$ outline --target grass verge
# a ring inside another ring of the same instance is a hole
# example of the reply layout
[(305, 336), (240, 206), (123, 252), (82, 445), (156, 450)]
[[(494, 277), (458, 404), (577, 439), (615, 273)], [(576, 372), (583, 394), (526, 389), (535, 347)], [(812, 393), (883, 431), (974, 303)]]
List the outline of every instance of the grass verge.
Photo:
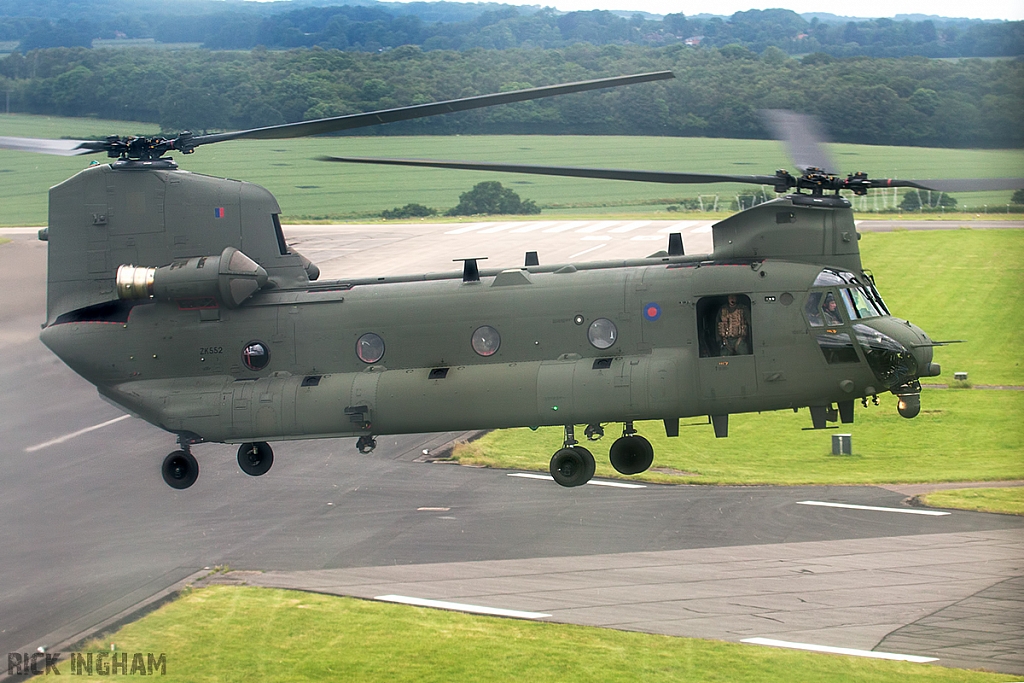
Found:
[(916, 500), (925, 505), (933, 507), (1018, 515), (1024, 516), (1024, 487), (1008, 487), (1006, 488), (977, 488), (944, 490), (918, 496)]
[(83, 651), (108, 652), (113, 642), (119, 652), (166, 653), (166, 676), (159, 677), (166, 681), (221, 682), (260, 680), (286, 682), (333, 680), (384, 681), (627, 681), (756, 681), (765, 683), (799, 681), (981, 683), (1014, 680), (1013, 676), (977, 672), (927, 665), (790, 651), (758, 646), (486, 617), (283, 590), (216, 586), (195, 590)]

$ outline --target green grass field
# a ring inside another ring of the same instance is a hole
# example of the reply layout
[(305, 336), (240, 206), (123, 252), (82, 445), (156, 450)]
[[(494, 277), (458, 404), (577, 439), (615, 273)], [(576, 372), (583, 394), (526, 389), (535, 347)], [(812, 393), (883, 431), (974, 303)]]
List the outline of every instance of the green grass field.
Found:
[[(655, 470), (630, 478), (667, 483), (736, 484), (836, 484), (1024, 479), (1024, 391), (924, 390), (921, 415), (910, 421), (897, 416), (894, 396), (883, 394), (880, 407), (857, 408), (856, 423), (840, 427), (852, 435), (854, 456), (831, 456), (830, 431), (802, 431), (811, 424), (807, 411), (732, 415), (728, 439), (715, 439), (710, 425), (699, 418), (686, 421), (679, 438), (666, 439), (661, 423), (638, 423), (638, 430), (655, 445)], [(874, 270), (880, 290), (894, 314), (915, 322), (936, 339), (966, 339), (966, 343), (937, 348), (934, 356), (944, 373), (930, 382), (951, 382), (953, 371), (967, 371), (973, 384), (1024, 385), (1024, 330), (1018, 321), (1024, 302), (1024, 236), (1020, 230), (958, 230), (929, 232), (867, 233), (861, 243), (864, 264)], [(455, 450), (454, 456), (464, 464), (546, 471), (551, 454), (561, 442), (561, 428), (546, 428), (534, 432), (527, 429), (501, 430)], [(600, 476), (617, 476), (605, 457), (613, 433), (598, 444), (593, 444)]]
[[(360, 137), (231, 142), (202, 148), (193, 156), (175, 155), (183, 169), (251, 181), (267, 187), (279, 199), (286, 221), (362, 219), (378, 215), (380, 211), (413, 202), (444, 209), (458, 204), (458, 196), (482, 180), (497, 180), (544, 207), (547, 216), (658, 214), (666, 219), (680, 215), (666, 212), (667, 202), (704, 195), (711, 201), (716, 193), (722, 202), (732, 201), (737, 193), (757, 191), (752, 185), (678, 186), (428, 169), (412, 169), (324, 163), (313, 160), (320, 155), (384, 156), (613, 167), (742, 174), (768, 174), (790, 165), (779, 143), (764, 141), (681, 138), (544, 136), (448, 136), (440, 137)], [(833, 145), (832, 152), (845, 171), (864, 170), (877, 177), (949, 177), (1024, 176), (1024, 152), (1017, 150), (960, 150)], [(0, 225), (43, 225), (46, 220), (46, 190), (103, 156), (57, 157), (0, 150)], [(154, 124), (8, 115), (0, 117), (0, 136), (59, 137), (101, 136), (112, 133), (156, 133)], [(1005, 214), (1011, 192), (964, 194), (959, 202)], [(872, 209), (875, 199), (869, 197), (863, 208)]]
[(790, 683), (796, 681), (979, 683), (1018, 680), (1014, 676), (967, 671), (928, 665), (799, 652), (760, 646), (487, 617), (282, 590), (217, 586), (195, 590), (83, 651), (109, 652), (112, 642), (120, 652), (166, 654), (166, 675), (159, 680), (196, 682), (271, 681), (282, 683), (325, 680), (402, 682), (461, 681), (649, 681)]
[(917, 497), (918, 501), (925, 505), (940, 508), (946, 508), (1019, 515), (1024, 516), (1024, 487), (1009, 487), (1004, 488), (950, 489), (923, 495)]

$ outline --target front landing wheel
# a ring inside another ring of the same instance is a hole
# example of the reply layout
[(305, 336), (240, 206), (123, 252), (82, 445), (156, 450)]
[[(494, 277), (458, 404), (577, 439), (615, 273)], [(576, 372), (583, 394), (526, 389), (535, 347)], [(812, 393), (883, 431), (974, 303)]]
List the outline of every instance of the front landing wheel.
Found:
[(596, 464), (593, 456), (589, 450), (579, 446), (561, 448), (551, 458), (549, 470), (554, 480), (563, 487), (574, 487), (586, 484), (594, 475)]
[(251, 476), (260, 476), (266, 473), (271, 468), (274, 458), (270, 445), (265, 442), (256, 442), (254, 443), (244, 443), (239, 447), (237, 457), (238, 464), (242, 471)]
[(191, 453), (180, 450), (170, 453), (164, 460), (162, 466), (162, 475), (165, 482), (174, 489), (186, 489), (193, 485), (197, 479), (199, 472), (199, 466), (197, 461)]

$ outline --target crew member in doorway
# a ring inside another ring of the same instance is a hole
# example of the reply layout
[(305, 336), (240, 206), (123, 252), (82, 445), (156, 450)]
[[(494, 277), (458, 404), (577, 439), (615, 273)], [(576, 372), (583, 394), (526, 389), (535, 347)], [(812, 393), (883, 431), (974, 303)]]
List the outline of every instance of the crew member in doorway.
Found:
[(737, 295), (731, 293), (727, 300), (727, 304), (721, 307), (718, 313), (716, 335), (720, 345), (720, 355), (724, 356), (737, 355), (746, 355), (750, 353), (749, 330), (749, 321), (747, 310), (739, 304)]

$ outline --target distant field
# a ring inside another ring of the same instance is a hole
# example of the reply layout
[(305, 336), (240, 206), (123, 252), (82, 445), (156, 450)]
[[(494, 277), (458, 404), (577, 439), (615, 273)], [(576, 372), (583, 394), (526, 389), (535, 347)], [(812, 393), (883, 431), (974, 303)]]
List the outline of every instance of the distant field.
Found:
[[(742, 174), (769, 174), (778, 168), (791, 167), (779, 143), (767, 141), (637, 137), (522, 136), (453, 136), (445, 137), (360, 137), (234, 142), (205, 147), (192, 156), (175, 155), (183, 169), (251, 181), (269, 188), (277, 196), (287, 220), (340, 220), (372, 217), (385, 209), (413, 202), (444, 209), (458, 204), (458, 196), (482, 180), (498, 180), (541, 205), (547, 215), (637, 214), (673, 216), (665, 211), (666, 202), (703, 195), (712, 203), (716, 194), (724, 204), (739, 194), (759, 191), (753, 186), (680, 186), (424, 169), (410, 169), (332, 164), (314, 161), (317, 155), (386, 156), (596, 166)], [(1024, 176), (1024, 153), (1017, 150), (957, 150), (836, 145), (831, 150), (845, 171), (863, 170), (875, 175), (919, 178)], [(46, 190), (101, 157), (53, 157), (0, 150), (0, 225), (42, 225), (46, 219)], [(43, 137), (99, 136), (114, 133), (154, 133), (156, 125), (0, 114), (0, 135)], [(960, 202), (1006, 212), (1010, 192), (959, 195)], [(876, 200), (870, 197), (861, 209), (872, 209)]]

